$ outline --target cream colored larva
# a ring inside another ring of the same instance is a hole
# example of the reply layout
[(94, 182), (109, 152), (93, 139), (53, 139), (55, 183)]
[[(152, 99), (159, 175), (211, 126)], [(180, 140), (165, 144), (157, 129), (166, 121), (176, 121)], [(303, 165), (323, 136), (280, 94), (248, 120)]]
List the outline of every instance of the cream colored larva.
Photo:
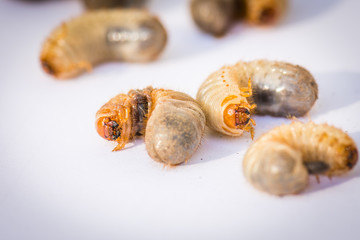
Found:
[(280, 195), (295, 194), (301, 192), (307, 187), (309, 174), (317, 175), (322, 174), (330, 177), (344, 174), (353, 168), (357, 162), (358, 158), (358, 151), (355, 142), (345, 133), (340, 129), (324, 124), (294, 122), (290, 124), (278, 127), (263, 135), (255, 142), (251, 146), (246, 153), (243, 162), (243, 171), (246, 178), (250, 183), (258, 189), (276, 195)]
[(167, 34), (165, 29), (157, 17), (153, 16), (147, 10), (133, 9), (117, 9), (113, 10), (98, 10), (90, 11), (82, 15), (60, 25), (52, 32), (44, 44), (41, 53), (40, 58), (43, 69), (48, 73), (58, 78), (70, 78), (92, 69), (92, 67), (103, 62), (110, 61), (145, 62), (153, 60), (159, 56), (166, 44), (167, 38)]
[(197, 95), (197, 99), (201, 105), (206, 116), (208, 126), (213, 129), (221, 133), (232, 136), (238, 136), (242, 135), (244, 131), (250, 131), (252, 138), (254, 134), (253, 126), (255, 123), (251, 117), (251, 112), (256, 106), (248, 102), (247, 98), (252, 95), (251, 81), (248, 79), (248, 86), (241, 88), (239, 86), (237, 73), (233, 67), (226, 66), (212, 74), (203, 82), (198, 91)]
[(132, 90), (127, 94), (120, 94), (111, 99), (104, 105), (100, 109), (96, 114), (96, 128), (99, 135), (109, 141), (115, 141), (118, 143), (114, 150), (115, 151), (123, 149), (127, 143), (131, 141), (137, 136), (145, 136), (146, 148), (149, 154), (153, 159), (166, 165), (176, 165), (186, 161), (193, 155), (199, 146), (205, 127), (205, 117), (198, 103), (187, 94), (171, 90), (155, 89), (150, 87), (140, 90)]

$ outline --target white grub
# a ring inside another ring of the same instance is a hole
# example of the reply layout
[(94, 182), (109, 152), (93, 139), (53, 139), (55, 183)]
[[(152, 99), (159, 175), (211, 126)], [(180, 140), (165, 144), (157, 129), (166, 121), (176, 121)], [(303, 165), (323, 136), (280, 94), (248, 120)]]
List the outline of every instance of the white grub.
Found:
[(86, 71), (90, 71), (92, 67), (103, 62), (114, 61), (137, 62), (147, 62), (156, 59), (163, 50), (167, 41), (167, 34), (165, 29), (157, 17), (153, 16), (147, 10), (133, 9), (115, 9), (113, 10), (98, 10), (90, 11), (80, 16), (63, 23), (55, 29), (44, 43), (40, 56), (41, 63), (44, 71), (56, 77), (61, 79), (74, 77)]
[(309, 174), (318, 175), (325, 175), (329, 177), (341, 175), (346, 173), (354, 167), (358, 159), (358, 151), (355, 142), (345, 133), (339, 129), (325, 124), (303, 123), (297, 121), (287, 125), (283, 125), (275, 128), (263, 135), (255, 142), (250, 147), (246, 153), (243, 162), (243, 171), (246, 178), (252, 185), (258, 189), (274, 195), (284, 195), (300, 193), (307, 187)]

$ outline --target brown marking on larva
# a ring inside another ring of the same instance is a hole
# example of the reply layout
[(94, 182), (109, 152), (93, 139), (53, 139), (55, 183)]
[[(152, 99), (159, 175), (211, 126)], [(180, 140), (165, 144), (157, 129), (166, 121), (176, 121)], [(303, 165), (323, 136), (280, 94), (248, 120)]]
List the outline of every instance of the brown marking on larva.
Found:
[(104, 134), (106, 138), (112, 140), (116, 140), (119, 136), (120, 138), (120, 130), (118, 129), (119, 125), (116, 121), (112, 120), (108, 121), (109, 122), (104, 123), (105, 132), (104, 133), (106, 134)]
[(326, 163), (322, 161), (312, 161), (310, 162), (304, 162), (305, 167), (306, 167), (309, 174), (320, 174), (325, 172), (329, 169), (329, 165)]
[(246, 108), (242, 107), (238, 107), (240, 108), (235, 109), (235, 123), (236, 127), (240, 127), (248, 124), (250, 120), (250, 111)]
[(41, 64), (44, 71), (49, 74), (51, 75), (55, 75), (55, 71), (49, 62), (45, 60), (41, 60)]
[(349, 169), (352, 169), (356, 164), (358, 160), (358, 152), (357, 148), (353, 148), (355, 147), (351, 145), (345, 147), (345, 151), (347, 152), (347, 164), (346, 164)]
[(265, 24), (269, 24), (275, 21), (276, 17), (276, 12), (273, 8), (267, 7), (269, 8), (264, 8), (261, 13), (259, 18), (260, 22)]

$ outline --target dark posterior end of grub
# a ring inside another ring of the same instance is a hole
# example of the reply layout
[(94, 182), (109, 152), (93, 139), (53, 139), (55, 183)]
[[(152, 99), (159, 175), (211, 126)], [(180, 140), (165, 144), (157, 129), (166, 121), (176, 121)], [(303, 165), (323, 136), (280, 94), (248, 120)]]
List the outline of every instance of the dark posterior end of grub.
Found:
[(305, 162), (304, 164), (307, 169), (309, 174), (319, 174), (323, 173), (329, 169), (329, 165), (326, 163), (322, 161), (313, 161), (311, 162)]
[(47, 73), (51, 75), (55, 75), (55, 71), (53, 67), (51, 65), (47, 60), (41, 60), (41, 64), (44, 71)]
[(273, 8), (267, 7), (262, 10), (260, 15), (259, 18), (260, 22), (263, 24), (270, 24), (274, 22), (276, 17), (276, 12)]
[(266, 105), (264, 106), (269, 106), (273, 104), (274, 104), (275, 101), (274, 92), (270, 90), (263, 90), (258, 88), (254, 88), (254, 100), (257, 105), (261, 106)]
[(349, 169), (352, 169), (356, 164), (358, 160), (358, 152), (357, 148), (351, 145), (352, 146), (349, 146), (345, 147), (345, 151), (347, 152), (347, 164), (346, 164)]

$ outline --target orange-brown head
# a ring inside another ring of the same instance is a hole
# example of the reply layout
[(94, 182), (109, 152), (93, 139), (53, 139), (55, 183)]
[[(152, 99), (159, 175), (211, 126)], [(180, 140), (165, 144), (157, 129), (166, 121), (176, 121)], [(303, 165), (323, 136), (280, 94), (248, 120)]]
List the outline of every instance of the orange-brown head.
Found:
[(224, 121), (227, 126), (231, 128), (239, 129), (243, 129), (249, 124), (251, 117), (251, 113), (249, 108), (242, 106), (238, 104), (231, 104), (225, 109), (224, 116)]
[(120, 136), (121, 138), (121, 127), (117, 120), (110, 118), (112, 117), (100, 117), (102, 118), (98, 118), (96, 122), (96, 129), (99, 135), (105, 139), (111, 141), (116, 141)]

